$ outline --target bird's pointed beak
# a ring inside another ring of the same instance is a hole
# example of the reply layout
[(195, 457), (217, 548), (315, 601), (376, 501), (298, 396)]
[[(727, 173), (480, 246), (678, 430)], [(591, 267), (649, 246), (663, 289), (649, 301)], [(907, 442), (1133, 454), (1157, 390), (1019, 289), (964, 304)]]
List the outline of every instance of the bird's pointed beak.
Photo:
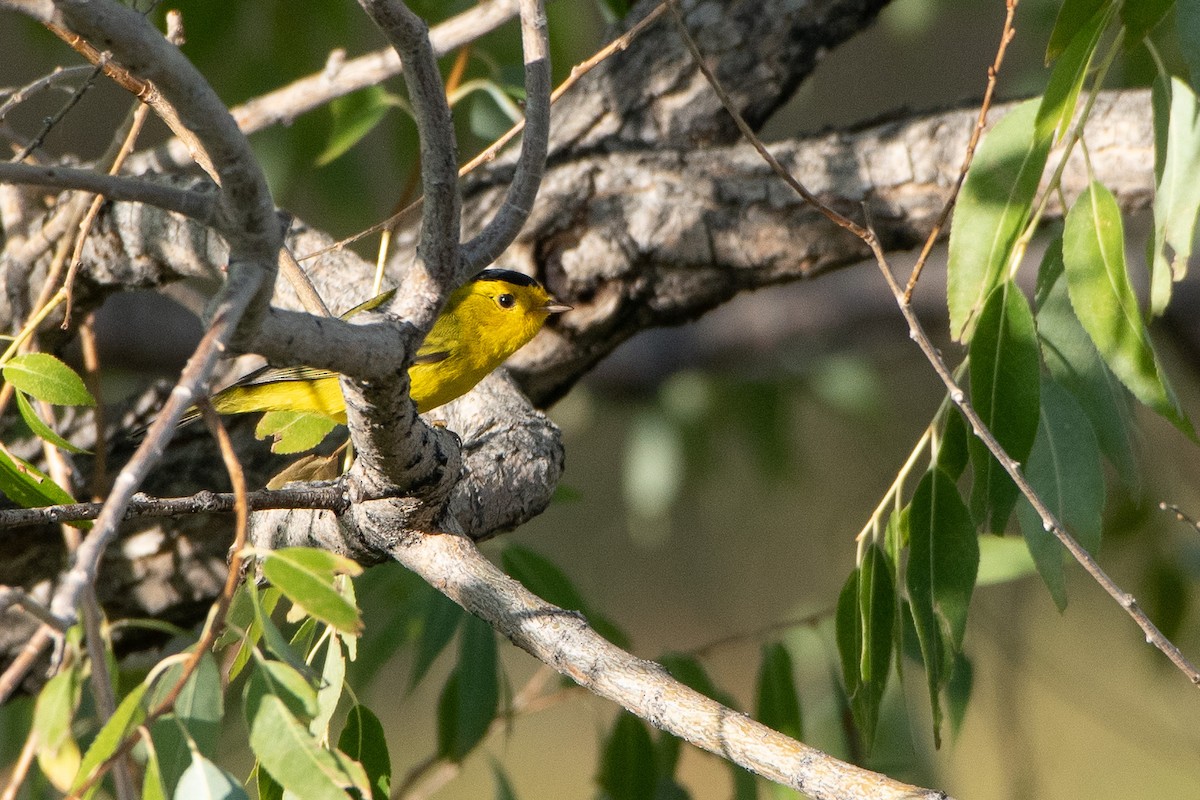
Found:
[(549, 314), (560, 313), (568, 311), (573, 309), (573, 306), (561, 302), (552, 297), (551, 296), (541, 308)]

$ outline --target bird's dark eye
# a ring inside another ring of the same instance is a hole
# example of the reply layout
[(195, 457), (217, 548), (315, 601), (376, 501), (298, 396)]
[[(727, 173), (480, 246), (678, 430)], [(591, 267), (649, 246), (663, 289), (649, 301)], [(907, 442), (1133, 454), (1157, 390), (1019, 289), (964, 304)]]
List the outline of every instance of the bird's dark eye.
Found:
[(512, 308), (515, 304), (516, 300), (513, 294), (507, 293), (497, 296), (497, 301), (501, 308), (508, 309)]

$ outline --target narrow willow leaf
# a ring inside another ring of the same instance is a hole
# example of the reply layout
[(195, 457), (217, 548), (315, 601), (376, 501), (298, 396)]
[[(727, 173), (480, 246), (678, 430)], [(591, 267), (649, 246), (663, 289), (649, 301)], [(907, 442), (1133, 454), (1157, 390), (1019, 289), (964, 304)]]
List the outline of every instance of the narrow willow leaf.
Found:
[(458, 736), (457, 729), (460, 697), (458, 672), (456, 668), (448, 677), (439, 696), (437, 707), (437, 753), (439, 757), (448, 760), (453, 760), (453, 755), (457, 747)]
[(146, 748), (147, 755), (144, 767), (141, 800), (167, 800), (168, 794), (167, 788), (160, 770), (158, 757), (156, 748), (154, 748), (151, 740)]
[[(195, 670), (181, 690), (173, 706), (173, 713), (178, 722), (183, 725), (189, 736), (203, 752), (212, 752), (216, 747), (220, 737), (220, 727), (224, 715), (223, 698), (220, 673), (213, 656), (208, 652), (201, 656)], [(173, 665), (156, 683), (148, 706), (158, 706), (183, 674), (183, 664)]]
[(763, 646), (757, 686), (756, 718), (765, 725), (797, 740), (804, 738), (800, 703), (794, 680), (792, 659), (787, 649), (779, 641)]
[[(1164, 120), (1160, 110), (1163, 104), (1161, 86), (1155, 86), (1155, 110), (1156, 142), (1165, 141), (1165, 151), (1156, 160), (1156, 187), (1154, 205), (1154, 234), (1151, 253), (1151, 316), (1162, 315), (1169, 301), (1173, 284), (1185, 277), (1195, 234), (1197, 215), (1200, 211), (1200, 181), (1195, 180), (1200, 171), (1200, 103), (1188, 84), (1172, 76), (1169, 86), (1169, 112)], [(1161, 127), (1166, 123), (1165, 138)]]
[(502, 553), (502, 564), (505, 571), (531, 591), (543, 599), (564, 609), (584, 611), (586, 606), (581, 595), (562, 570), (545, 557), (525, 547), (509, 544)]
[(495, 785), (495, 800), (517, 800), (517, 796), (505, 771), (497, 764), (493, 761), (492, 766), (493, 777)]
[(360, 141), (380, 123), (390, 108), (405, 105), (402, 101), (379, 86), (372, 86), (335, 99), (330, 105), (333, 123), (329, 139), (325, 148), (315, 161), (317, 167), (327, 165), (345, 153)]
[(60, 436), (40, 418), (28, 400), (22, 392), (18, 391), (15, 394), (19, 413), (22, 419), (35, 435), (54, 446), (72, 453), (80, 454), (90, 452), (74, 445)]
[(1128, 277), (1124, 253), (1124, 236), (1119, 208), (1113, 195), (1103, 185), (1093, 181), (1068, 212), (1063, 237), (1063, 257), (1071, 302), (1081, 323), (1107, 365), (1140, 401), (1170, 421), (1190, 437), (1195, 438), (1195, 432), (1179, 405), (1162, 372), (1138, 310), (1137, 300)]
[[(270, 652), (300, 672), (306, 674), (310, 671), (306, 663), (297, 654), (289, 644), (271, 618), (270, 613), (267, 609), (264, 602), (260, 602), (257, 588), (253, 582), (247, 582), (248, 594), (254, 608), (256, 623), (262, 631), (262, 639)], [(273, 588), (264, 593), (264, 599), (270, 596), (270, 592), (280, 592)], [(275, 600), (278, 600), (279, 595), (275, 595)]]
[[(0, 447), (0, 492), (12, 502), (22, 507), (31, 508), (73, 503), (75, 499), (46, 475), (28, 462), (9, 454)], [(91, 522), (71, 523), (76, 527), (90, 527)]]
[(340, 701), (345, 687), (345, 659), (339, 637), (330, 635), (327, 646), (324, 666), (317, 694), (317, 713), (309, 724), (309, 730), (320, 743), (327, 744), (329, 734), (329, 725)]
[(272, 439), (271, 451), (278, 454), (293, 454), (306, 451), (318, 446), (339, 423), (323, 415), (304, 412), (284, 411), (272, 411), (263, 414), (255, 429), (255, 436), (260, 440)]
[(56, 405), (81, 406), (95, 406), (95, 400), (78, 374), (59, 359), (46, 353), (28, 353), (13, 357), (3, 367), (3, 377), (17, 389), (37, 399)]
[(175, 800), (248, 800), (248, 797), (237, 779), (207, 759), (197, 751), (193, 751), (191, 764), (182, 775), (174, 795)]
[(961, 729), (973, 686), (973, 668), (971, 663), (962, 652), (956, 654), (949, 683), (947, 687), (947, 698), (952, 736), (957, 737)]
[(169, 797), (174, 797), (176, 788), (181, 777), (191, 763), (188, 737), (182, 725), (173, 714), (167, 714), (154, 722), (150, 729), (152, 746), (158, 757), (160, 778), (165, 792)]
[[(250, 736), (251, 748), (263, 767), (287, 790), (307, 800), (346, 800), (350, 795), (344, 790), (356, 786), (345, 757), (320, 748), (303, 725), (294, 718), (279, 698), (267, 694), (262, 700), (252, 724)], [(370, 787), (358, 786), (364, 796), (370, 794)]]
[(258, 792), (257, 800), (285, 800), (285, 792), (283, 787), (272, 777), (268, 771), (262, 768), (261, 764), (256, 764), (252, 774), (252, 781)]
[(93, 740), (82, 759), (72, 791), (78, 791), (85, 780), (89, 778), (95, 769), (115, 753), (125, 739), (145, 719), (146, 709), (142, 702), (148, 688), (148, 684), (142, 683), (137, 686), (124, 698), (115, 711)]
[(290, 666), (282, 662), (260, 658), (247, 683), (244, 692), (243, 712), (248, 726), (253, 722), (263, 698), (270, 695), (281, 699), (292, 715), (306, 723), (318, 714), (317, 692), (305, 676)]
[(960, 648), (965, 630), (969, 603), (978, 571), (979, 545), (970, 515), (951, 480), (936, 468), (926, 473), (912, 497), (910, 513), (910, 548), (906, 582), (917, 636), (926, 672), (934, 723), (935, 742), (940, 743), (940, 712), (939, 692), (949, 678), (948, 658)]
[[(1098, 553), (1105, 496), (1104, 478), (1101, 470), (1099, 445), (1083, 411), (1068, 391), (1048, 379), (1043, 382), (1041, 415), (1037, 438), (1024, 470), (1025, 476), (1053, 514), (1066, 525), (1079, 542), (1092, 554)], [(1017, 510), (1022, 532), (1038, 570), (1060, 610), (1067, 604), (1063, 565), (1064, 551), (1058, 539), (1044, 528), (1041, 520), (1027, 500), (1022, 498)]]
[(729, 766), (733, 788), (733, 794), (734, 800), (756, 800), (758, 793), (757, 781), (754, 775), (736, 763), (730, 762)]
[[(225, 630), (217, 640), (216, 648), (227, 647), (237, 643), (237, 650), (229, 666), (225, 680), (230, 683), (235, 680), (250, 658), (263, 634), (262, 627), (257, 618), (254, 605), (249, 595), (249, 582), (243, 582), (235, 592), (227, 618), (227, 624)], [(272, 614), (282, 594), (278, 589), (269, 588), (262, 593), (261, 601), (266, 617)]]
[(1051, 242), (1039, 270), (1037, 324), (1043, 361), (1054, 381), (1070, 392), (1083, 409), (1092, 425), (1102, 451), (1127, 486), (1135, 486), (1138, 479), (1132, 440), (1131, 402), (1127, 391), (1102, 361), (1090, 338), (1076, 317), (1069, 298), (1062, 260), (1061, 241)]
[(80, 751), (72, 735), (71, 726), (81, 695), (79, 662), (75, 661), (51, 678), (39, 693), (34, 708), (32, 732), (36, 737), (38, 765), (52, 785), (64, 792), (74, 783), (81, 761)]
[(894, 622), (896, 617), (895, 591), (887, 558), (880, 549), (873, 545), (864, 552), (862, 564), (849, 577), (839, 597), (835, 622), (836, 635), (847, 695), (855, 722), (861, 732), (864, 744), (869, 750), (873, 743), (880, 710), (880, 705), (890, 672)]
[[(1007, 454), (1022, 463), (1028, 455), (1037, 432), (1039, 396), (1039, 352), (1033, 316), (1023, 294), (1011, 281), (1006, 281), (989, 296), (970, 346), (970, 383), (972, 403), (984, 423)], [(1002, 533), (1018, 496), (1015, 484), (980, 439), (972, 437), (968, 443), (973, 467), (974, 480), (971, 499), (971, 510), (987, 531)]]
[(1037, 137), (1035, 125), (1039, 101), (1035, 99), (1022, 103), (1000, 120), (984, 137), (963, 185), (954, 213), (949, 242), (948, 297), (952, 335), (957, 340), (967, 340), (976, 317), (992, 290), (1002, 282), (1015, 242), (1026, 225), (1051, 144), (1051, 136)]
[(612, 732), (605, 742), (601, 758), (600, 773), (597, 780), (608, 800), (644, 800), (653, 796), (657, 780), (653, 747), (649, 732), (642, 721), (628, 713), (622, 711), (618, 716)]
[(1045, 92), (1039, 106), (1035, 128), (1037, 137), (1051, 137), (1057, 142), (1065, 135), (1073, 118), (1079, 94), (1101, 36), (1115, 13), (1115, 6), (1107, 5), (1100, 9), (1077, 31), (1055, 66), (1048, 81)]
[(460, 644), (460, 653), (457, 671), (459, 679), (459, 697), (455, 747), (452, 754), (455, 760), (461, 760), (482, 740), (499, 709), (499, 674), (495, 634), (491, 626), (478, 617), (469, 614), (464, 621)]
[(343, 632), (359, 633), (362, 626), (359, 610), (334, 586), (334, 575), (339, 574), (358, 575), (363, 569), (351, 560), (325, 550), (294, 547), (263, 553), (262, 573), (293, 602), (307, 613)]
[(966, 423), (956, 407), (951, 407), (947, 412), (936, 456), (936, 465), (952, 478), (958, 480), (968, 463), (968, 436)]
[(1113, 5), (1113, 0), (1065, 0), (1060, 8), (1048, 42), (1045, 60), (1047, 65), (1055, 61), (1088, 23), (1102, 7)]
[(416, 686), (424, 676), (433, 662), (449, 643), (465, 614), (462, 608), (439, 592), (431, 591), (424, 616), (420, 639), (418, 643), (409, 684), (410, 689)]
[(389, 800), (391, 788), (391, 765), (384, 729), (377, 716), (364, 705), (356, 703), (349, 710), (344, 727), (338, 741), (338, 749), (362, 765), (366, 772), (371, 786), (373, 800)]

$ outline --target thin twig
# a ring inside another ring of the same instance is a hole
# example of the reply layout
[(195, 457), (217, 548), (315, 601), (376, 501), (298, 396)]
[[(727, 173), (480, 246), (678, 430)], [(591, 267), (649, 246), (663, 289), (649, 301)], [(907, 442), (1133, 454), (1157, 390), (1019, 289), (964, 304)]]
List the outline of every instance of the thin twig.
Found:
[(82, 98), (92, 87), (108, 60), (107, 55), (101, 54), (96, 62), (87, 79), (74, 91), (63, 106), (53, 115), (45, 119), (41, 129), (11, 161), (15, 162), (22, 162), (40, 147), (45, 138), (50, 132)]
[(999, 72), (1008, 46), (1015, 34), (1013, 23), (1015, 11), (1019, 0), (1006, 0), (1006, 15), (999, 44), (992, 64), (988, 67), (986, 88), (975, 125), (965, 151), (963, 162), (954, 186), (928, 236), (910, 275), (904, 294), (905, 303), (910, 301), (917, 282), (929, 256), (952, 212), (973, 158), (979, 140), (986, 125), (986, 118), (992, 102)]
[[(342, 514), (350, 504), (344, 489), (340, 484), (321, 486), (303, 485), (275, 490), (257, 490), (248, 495), (247, 501), (252, 511), (305, 508), (323, 509)], [(130, 499), (123, 519), (189, 515), (201, 513), (232, 513), (235, 509), (235, 495), (231, 492), (217, 493), (206, 490), (187, 497), (158, 498), (137, 494)], [(0, 530), (73, 521), (95, 520), (105, 505), (101, 502), (87, 502), (35, 508), (7, 509), (0, 510)]]
[[(177, 700), (205, 654), (209, 652), (221, 631), (234, 593), (240, 581), (248, 530), (249, 512), (247, 486), (244, 473), (226, 429), (207, 399), (202, 399), (199, 405), (204, 420), (217, 443), (228, 475), (234, 490), (236, 523), (234, 540), (231, 546), (226, 579), (221, 592), (212, 607), (202, 634), (184, 664), (177, 679), (158, 704), (149, 710), (138, 729), (147, 729), (159, 718), (172, 711)], [(130, 751), (139, 740), (138, 735), (127, 737), (110, 757), (96, 768), (69, 797), (74, 798), (81, 797)]]
[(43, 624), (52, 626), (61, 633), (66, 630), (59, 621), (50, 613), (48, 608), (26, 593), (22, 588), (0, 585), (0, 614), (9, 607), (15, 605)]
[(4, 119), (11, 110), (36, 94), (47, 89), (53, 88), (64, 89), (59, 84), (74, 78), (80, 74), (95, 73), (95, 67), (90, 65), (76, 65), (69, 67), (57, 67), (49, 74), (41, 77), (19, 88), (0, 92), (0, 94), (7, 94), (8, 98), (0, 105), (0, 122)]
[(545, 12), (541, 0), (520, 0), (520, 9), (526, 93), (525, 131), (514, 173), (500, 208), (479, 234), (463, 246), (462, 269), (469, 276), (492, 263), (515, 239), (529, 217), (544, 173), (549, 139), (550, 116), (551, 72)]
[(17, 760), (12, 768), (8, 785), (0, 796), (0, 800), (16, 800), (18, 794), (36, 754), (37, 746), (37, 731), (32, 726)]
[(0, 677), (0, 705), (4, 704), (27, 674), (44, 650), (55, 638), (55, 628), (48, 625), (42, 624)]
[[(570, 89), (589, 72), (615, 53), (625, 50), (639, 34), (667, 12), (667, 0), (663, 1), (635, 25), (584, 61), (572, 68), (570, 75), (552, 92), (550, 102), (552, 106)], [(331, 251), (340, 249), (369, 235), (396, 227), (423, 204), (424, 198), (420, 196), (413, 202), (381, 222), (329, 246), (300, 257), (300, 261), (310, 260)], [(458, 173), (460, 178), (468, 174), (482, 164), (494, 160), (501, 149), (524, 130), (525, 120), (521, 119), (490, 145), (460, 167)]]
[(909, 327), (910, 336), (918, 345), (945, 386), (953, 403), (960, 409), (974, 433), (988, 449), (1037, 512), (1045, 530), (1054, 534), (1073, 557), (1130, 616), (1144, 633), (1147, 643), (1154, 645), (1195, 685), (1200, 686), (1200, 672), (1168, 638), (1163, 635), (1139, 606), (1134, 596), (1120, 588), (1057, 519), (1021, 473), (1019, 464), (1006, 453), (976, 412), (917, 318), (910, 302), (906, 302), (904, 290), (896, 281), (878, 239), (873, 232), (847, 220), (836, 212), (823, 206), (772, 158), (733, 105), (713, 74), (703, 66), (698, 48), (687, 31), (676, 7), (677, 0), (669, 0), (681, 33), (717, 94), (743, 133), (779, 175), (828, 218), (857, 235), (870, 249)]

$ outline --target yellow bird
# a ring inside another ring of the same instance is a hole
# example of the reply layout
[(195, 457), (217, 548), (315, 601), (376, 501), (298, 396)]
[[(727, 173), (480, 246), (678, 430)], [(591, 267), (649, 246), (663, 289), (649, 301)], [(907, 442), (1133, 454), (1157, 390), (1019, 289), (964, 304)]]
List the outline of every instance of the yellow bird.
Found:
[[(411, 394), (419, 414), (434, 409), (466, 393), (536, 335), (550, 314), (566, 311), (572, 307), (555, 300), (536, 280), (521, 273), (503, 269), (485, 269), (450, 295), (445, 307), (422, 344), (409, 371)], [(346, 413), (337, 373), (307, 367), (285, 368), (264, 367), (216, 394), (211, 400), (216, 412), (224, 414), (281, 411), (316, 413), (345, 424)], [(346, 313), (343, 318), (380, 306), (392, 296), (394, 290), (366, 302)]]

